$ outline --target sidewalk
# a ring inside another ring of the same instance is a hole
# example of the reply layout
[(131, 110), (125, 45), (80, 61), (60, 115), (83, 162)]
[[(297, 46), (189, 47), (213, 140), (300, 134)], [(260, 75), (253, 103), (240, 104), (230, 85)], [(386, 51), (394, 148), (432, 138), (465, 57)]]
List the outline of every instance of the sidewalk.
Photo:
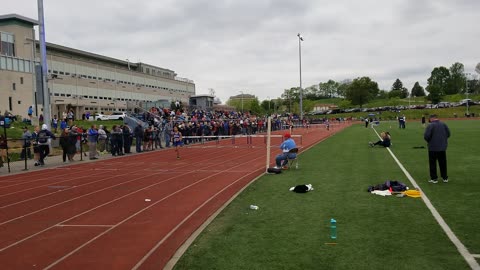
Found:
[[(15, 160), (10, 162), (10, 174), (8, 171), (8, 164), (4, 162), (4, 167), (0, 167), (0, 177), (10, 175), (20, 174), (28, 172), (37, 171), (59, 167), (80, 164), (99, 161), (104, 160), (117, 158), (119, 156), (113, 156), (109, 153), (99, 155), (96, 160), (90, 160), (87, 152), (85, 157), (85, 152), (81, 158), (80, 154), (76, 154), (73, 162), (63, 162), (62, 155), (48, 156), (45, 160), (45, 166), (34, 166), (35, 161), (32, 159), (27, 160), (27, 170), (25, 170), (25, 160)], [(122, 157), (140, 154), (135, 152), (135, 146), (131, 146), (131, 153), (119, 157)], [(146, 151), (141, 153), (148, 153), (156, 151), (165, 150), (171, 148), (161, 148), (159, 149), (155, 149), (151, 151)]]

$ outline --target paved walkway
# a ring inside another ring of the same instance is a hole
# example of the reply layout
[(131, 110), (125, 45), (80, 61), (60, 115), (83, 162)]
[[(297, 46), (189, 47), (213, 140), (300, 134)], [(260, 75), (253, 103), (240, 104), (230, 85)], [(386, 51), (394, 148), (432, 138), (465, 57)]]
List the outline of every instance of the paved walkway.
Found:
[[(87, 153), (82, 156), (79, 154), (75, 154), (73, 162), (68, 162), (64, 163), (61, 155), (48, 156), (45, 160), (45, 166), (34, 166), (35, 161), (32, 159), (27, 160), (27, 165), (25, 166), (25, 160), (17, 160), (10, 162), (10, 174), (8, 171), (8, 164), (4, 162), (4, 167), (0, 168), (0, 177), (6, 175), (19, 174), (27, 172), (36, 171), (45, 169), (58, 167), (70, 165), (86, 163), (115, 158), (118, 157), (113, 156), (109, 153), (99, 155), (97, 160), (90, 160)], [(125, 154), (126, 156), (140, 154), (135, 152), (135, 146), (131, 146), (131, 154)], [(162, 149), (158, 149), (152, 151), (164, 150), (169, 148)], [(27, 170), (24, 170), (26, 166)], [(151, 152), (150, 150), (146, 152)]]

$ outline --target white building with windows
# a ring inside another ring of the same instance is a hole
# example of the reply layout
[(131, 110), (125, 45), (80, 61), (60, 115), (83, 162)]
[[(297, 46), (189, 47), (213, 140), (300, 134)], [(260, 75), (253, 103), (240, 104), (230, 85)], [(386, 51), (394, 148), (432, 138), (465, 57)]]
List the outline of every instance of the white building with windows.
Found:
[[(52, 116), (56, 115), (60, 117), (68, 109), (73, 109), (77, 117), (87, 111), (104, 113), (108, 114), (115, 111), (129, 111), (141, 106), (147, 102), (156, 102), (167, 103), (178, 100), (188, 104), (189, 98), (195, 95), (195, 83), (191, 80), (178, 77), (175, 71), (147, 64), (131, 62), (63, 46), (57, 44), (47, 43), (48, 87), (50, 92)], [(6, 110), (16, 115), (27, 116), (27, 110), (30, 105), (41, 104), (41, 88), (35, 77), (35, 64), (39, 64), (39, 42), (34, 40), (34, 27), (38, 24), (35, 20), (14, 14), (0, 16), (0, 109), (2, 113)], [(40, 115), (42, 110), (41, 105), (35, 111)]]

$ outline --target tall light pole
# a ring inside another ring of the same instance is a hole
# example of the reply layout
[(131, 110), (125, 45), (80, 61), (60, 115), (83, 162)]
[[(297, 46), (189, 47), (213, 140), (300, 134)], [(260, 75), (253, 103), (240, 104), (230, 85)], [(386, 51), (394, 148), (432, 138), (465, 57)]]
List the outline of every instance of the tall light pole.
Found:
[(39, 28), (40, 50), (42, 72), (43, 104), (43, 110), (44, 122), (47, 126), (48, 130), (52, 129), (51, 128), (51, 117), (50, 98), (49, 89), (47, 83), (47, 74), (48, 70), (47, 66), (46, 49), (45, 34), (44, 13), (43, 4), (43, 0), (38, 0), (37, 2), (38, 8)]
[(465, 89), (467, 101), (466, 99), (466, 112), (468, 118), (469, 115), (469, 102), (468, 97), (469, 93), (468, 88), (468, 76), (472, 75), (469, 73), (465, 73), (465, 84), (466, 88)]
[(301, 42), (304, 40), (301, 34), (299, 32), (297, 35), (299, 42), (299, 71), (300, 77), (300, 91), (299, 96), (300, 102), (299, 106), (300, 110), (300, 120), (303, 120), (303, 98), (302, 79), (302, 73), (301, 54)]

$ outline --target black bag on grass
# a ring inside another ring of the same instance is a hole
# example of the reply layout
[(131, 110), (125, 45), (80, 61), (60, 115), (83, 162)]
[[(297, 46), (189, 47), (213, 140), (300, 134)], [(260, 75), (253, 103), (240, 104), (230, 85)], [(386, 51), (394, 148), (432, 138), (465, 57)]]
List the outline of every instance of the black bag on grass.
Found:
[(270, 173), (274, 174), (278, 174), (282, 173), (282, 169), (281, 168), (277, 168), (271, 167), (267, 169), (267, 172)]

